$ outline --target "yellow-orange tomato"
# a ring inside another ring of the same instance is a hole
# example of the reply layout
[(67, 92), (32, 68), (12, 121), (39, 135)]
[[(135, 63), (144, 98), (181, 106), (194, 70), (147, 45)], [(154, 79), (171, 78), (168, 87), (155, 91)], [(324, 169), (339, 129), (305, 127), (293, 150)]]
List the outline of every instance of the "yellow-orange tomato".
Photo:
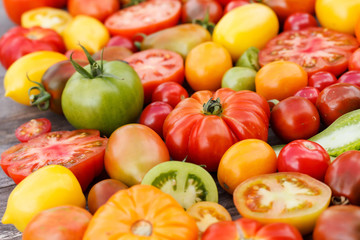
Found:
[(299, 65), (295, 63), (287, 61), (274, 61), (263, 66), (256, 75), (255, 80), (255, 84), (256, 92), (260, 95), (264, 97), (268, 100), (273, 99), (282, 100), (295, 94), (299, 90), (307, 86), (308, 81), (308, 77), (306, 71)]
[(192, 89), (195, 91), (204, 90), (210, 90), (214, 91), (220, 88), (221, 84), (222, 78), (226, 71), (232, 67), (232, 60), (230, 55), (228, 51), (223, 47), (219, 44), (214, 42), (206, 42), (198, 45), (191, 50), (188, 55), (185, 62), (185, 74), (187, 81)]
[(247, 139), (236, 143), (227, 150), (223, 156), (220, 162), (217, 174), (218, 180), (221, 187), (231, 194), (240, 183), (251, 177), (262, 174), (276, 172), (277, 158), (275, 153), (271, 146), (264, 141), (257, 139)]

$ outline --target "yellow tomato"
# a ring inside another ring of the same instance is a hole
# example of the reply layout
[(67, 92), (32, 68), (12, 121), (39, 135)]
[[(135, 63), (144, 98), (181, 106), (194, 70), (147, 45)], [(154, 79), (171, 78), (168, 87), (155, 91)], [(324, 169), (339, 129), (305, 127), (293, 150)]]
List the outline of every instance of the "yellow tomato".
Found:
[(66, 47), (68, 50), (73, 49), (77, 49), (81, 50), (80, 44), (86, 48), (91, 54), (93, 54), (101, 49), (106, 45), (110, 38), (110, 34), (104, 24), (95, 18), (88, 16), (82, 15), (78, 15), (68, 24), (63, 33), (63, 36)]
[(31, 174), (27, 177), (15, 187), (8, 198), (7, 207), (2, 219), (2, 224), (13, 224), (19, 231), (23, 231), (32, 218), (40, 212), (57, 206), (68, 205), (72, 205), (85, 208), (86, 200), (79, 183), (75, 176), (68, 168), (58, 165), (50, 165), (39, 169)]
[(357, 21), (360, 17), (360, 0), (317, 0), (315, 7), (316, 16), (320, 23), (323, 27), (350, 34), (354, 34), (355, 29), (355, 25)]
[[(5, 74), (4, 81), (5, 97), (9, 97), (15, 101), (21, 104), (27, 105), (31, 105), (28, 93), (29, 88), (37, 85), (29, 81), (28, 78), (33, 81), (37, 82), (41, 82), (42, 77), (45, 72), (49, 67), (58, 62), (65, 60), (68, 60), (66, 56), (60, 53), (51, 51), (38, 51), (26, 55), (20, 58), (13, 63)], [(35, 90), (33, 93), (36, 94)]]
[(191, 50), (188, 55), (185, 62), (185, 73), (186, 79), (190, 86), (194, 91), (205, 90), (209, 90), (214, 91), (220, 88), (221, 84), (222, 78), (226, 71), (232, 67), (232, 60), (230, 55), (228, 51), (218, 43), (210, 42), (205, 42), (198, 45)]
[(242, 6), (231, 11), (222, 17), (215, 27), (213, 34), (213, 41), (223, 45), (230, 53), (235, 62), (242, 54), (245, 50), (252, 46), (260, 49), (264, 47), (267, 42), (278, 34), (279, 26), (277, 17), (274, 11), (270, 8), (262, 4), (255, 3)]

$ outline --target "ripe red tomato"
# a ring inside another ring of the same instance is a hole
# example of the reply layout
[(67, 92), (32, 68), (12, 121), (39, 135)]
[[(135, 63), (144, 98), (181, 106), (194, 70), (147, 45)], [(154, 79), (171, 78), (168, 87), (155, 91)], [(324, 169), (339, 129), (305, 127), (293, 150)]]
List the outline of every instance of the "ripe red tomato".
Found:
[(178, 53), (167, 50), (161, 49), (150, 49), (148, 50), (140, 51), (124, 59), (136, 71), (140, 78), (144, 89), (144, 100), (145, 104), (151, 102), (152, 93), (156, 87), (162, 83), (167, 82), (176, 82), (182, 84), (184, 80), (184, 67), (183, 58)]
[(41, 135), (42, 134), (47, 133), (51, 131), (51, 123), (48, 119), (44, 118), (40, 118), (36, 119), (33, 119), (19, 126), (15, 131), (15, 135), (17, 139), (21, 142), (28, 142), (28, 141)]
[(105, 47), (104, 47), (100, 50), (94, 53), (92, 56), (94, 59), (95, 60), (101, 60), (101, 56), (103, 59), (103, 60), (110, 61), (119, 60), (123, 60), (133, 54), (128, 48), (121, 46), (107, 46)]
[(120, 9), (120, 4), (118, 0), (100, 0), (102, 1), (94, 0), (68, 0), (67, 8), (69, 12), (72, 16), (83, 15), (85, 15), (93, 17), (103, 22), (106, 18), (115, 12)]
[(320, 91), (321, 91), (326, 87), (331, 85), (337, 83), (337, 79), (333, 73), (325, 71), (319, 71), (310, 76), (308, 80), (308, 85), (312, 87), (316, 88)]
[(301, 97), (293, 96), (280, 101), (272, 110), (270, 120), (270, 125), (276, 135), (286, 142), (289, 142), (298, 139), (307, 139), (319, 132), (320, 124), (320, 117), (318, 112), (315, 106), (308, 99)]
[(324, 182), (331, 188), (333, 195), (339, 203), (345, 203), (348, 201), (352, 204), (356, 205), (360, 205), (360, 193), (359, 189), (360, 183), (360, 160), (360, 151), (351, 150), (343, 153), (336, 158), (331, 164), (326, 172), (325, 178)]
[(69, 60), (71, 55), (72, 59), (77, 61), (80, 60), (87, 61), (88, 63), (88, 60), (83, 50), (75, 49), (70, 49), (65, 52), (65, 55)]
[(224, 15), (235, 8), (248, 4), (249, 4), (249, 0), (234, 0), (232, 1), (231, 1), (227, 4), (226, 5), (224, 9), (223, 15)]
[(317, 88), (308, 86), (301, 89), (294, 94), (294, 96), (304, 97), (305, 98), (312, 102), (315, 105), (320, 92), (319, 91)]
[(106, 46), (121, 46), (129, 49), (130, 51), (135, 52), (138, 50), (132, 41), (128, 38), (121, 36), (114, 36), (112, 37), (111, 37)]
[(349, 70), (360, 70), (360, 48), (355, 51), (354, 51), (350, 57), (349, 62), (349, 67), (348, 65)]
[(286, 18), (283, 29), (285, 31), (295, 30), (299, 30), (304, 29), (310, 27), (316, 27), (319, 25), (318, 24), (314, 16), (308, 13), (304, 12), (295, 12)]
[(157, 86), (154, 90), (152, 94), (152, 102), (159, 101), (165, 102), (172, 106), (174, 109), (178, 103), (182, 100), (188, 97), (189, 97), (188, 93), (184, 87), (178, 83), (176, 82), (166, 82)]
[(323, 181), (327, 169), (330, 164), (330, 157), (326, 150), (322, 146), (315, 142), (299, 139), (300, 140), (295, 140), (285, 145), (281, 150), (278, 156), (277, 168), (279, 172), (298, 172), (306, 174), (321, 181)]
[(360, 70), (354, 70), (346, 72), (343, 75), (342, 74), (338, 80), (338, 82), (347, 83), (355, 85), (359, 87), (360, 87)]
[(188, 0), (183, 4), (182, 9), (182, 22), (185, 23), (189, 22), (190, 23), (196, 20), (204, 20), (207, 13), (208, 15), (208, 21), (215, 24), (219, 21), (223, 14), (222, 6), (216, 1), (214, 0)]
[(44, 166), (54, 164), (62, 165), (70, 169), (77, 178), (84, 192), (93, 179), (101, 173), (103, 169), (103, 161), (107, 139), (100, 137), (99, 131), (95, 130), (75, 130), (73, 131), (59, 131), (46, 133), (25, 143), (21, 143), (11, 147), (1, 154), (0, 164), (4, 172), (13, 179), (16, 184), (20, 182), (27, 176), (38, 169)]
[(280, 34), (268, 42), (266, 46), (259, 53), (259, 63), (263, 66), (270, 62), (280, 60), (292, 61), (300, 65), (311, 75), (319, 71), (329, 71), (337, 76), (344, 72), (347, 68), (349, 58), (352, 52), (358, 48), (359, 44), (355, 38), (351, 35), (319, 27), (320, 28), (308, 28), (301, 30), (287, 31)]

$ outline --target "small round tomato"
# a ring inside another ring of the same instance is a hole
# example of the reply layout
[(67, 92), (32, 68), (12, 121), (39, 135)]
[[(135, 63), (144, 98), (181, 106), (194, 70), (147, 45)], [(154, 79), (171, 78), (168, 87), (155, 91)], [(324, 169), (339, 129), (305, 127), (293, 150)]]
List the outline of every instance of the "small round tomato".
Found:
[(246, 67), (233, 67), (227, 71), (223, 76), (221, 84), (222, 89), (223, 88), (228, 88), (232, 89), (236, 91), (244, 90), (248, 90), (255, 91), (255, 77), (257, 72), (254, 69)]
[(223, 14), (222, 6), (216, 1), (214, 0), (188, 0), (183, 4), (182, 9), (182, 14), (181, 18), (183, 23), (189, 22), (191, 23), (195, 21), (196, 20), (205, 20), (205, 16), (209, 17), (207, 18), (208, 22), (215, 24), (219, 21)]
[(77, 49), (70, 49), (65, 52), (65, 56), (69, 59), (70, 59), (70, 55), (73, 60), (79, 60), (88, 61), (87, 57), (86, 56), (86, 55), (83, 50)]
[(321, 91), (326, 87), (331, 85), (337, 83), (337, 79), (333, 73), (325, 71), (320, 71), (311, 75), (308, 80), (308, 86), (316, 88), (320, 91)]
[(106, 46), (121, 46), (129, 49), (130, 51), (135, 52), (138, 50), (132, 41), (128, 38), (121, 36), (114, 36), (112, 37), (111, 37)]
[(151, 103), (147, 106), (145, 108), (142, 112), (139, 119), (139, 123), (147, 126), (153, 130), (161, 137), (163, 137), (163, 126), (165, 119), (172, 110), (174, 108), (168, 104), (168, 103), (157, 101)]
[(231, 194), (240, 183), (251, 177), (262, 174), (268, 173), (272, 173), (276, 171), (276, 154), (269, 144), (261, 140), (255, 139), (246, 139), (232, 145), (223, 155), (219, 164), (217, 175), (218, 180), (221, 187)]
[(348, 68), (350, 70), (360, 70), (360, 48), (356, 50), (352, 53), (352, 54), (349, 59), (349, 63)]
[(270, 119), (270, 125), (272, 129), (278, 137), (280, 137), (283, 141), (288, 142), (298, 139), (305, 139), (309, 138), (318, 133), (320, 126), (320, 117), (318, 112), (314, 104), (307, 99), (302, 97), (292, 96), (281, 101), (275, 105), (271, 112)]
[(28, 142), (28, 141), (41, 135), (42, 134), (47, 133), (51, 131), (51, 123), (48, 119), (44, 118), (40, 118), (36, 119), (33, 119), (19, 126), (15, 131), (15, 135), (17, 139), (21, 142)]
[(256, 92), (264, 97), (268, 100), (274, 99), (281, 100), (294, 95), (297, 91), (307, 86), (308, 80), (307, 74), (303, 68), (299, 65), (295, 63), (287, 61), (276, 61), (267, 64), (258, 71), (255, 78), (255, 84)]
[(119, 10), (120, 6), (119, 1), (117, 0), (100, 0), (102, 1), (94, 0), (68, 0), (67, 7), (67, 8), (69, 12), (72, 16), (83, 15), (87, 15), (95, 18), (103, 22), (105, 19), (118, 10)]
[(360, 70), (351, 70), (353, 71), (349, 71), (340, 76), (340, 79), (339, 77), (338, 82), (347, 83), (355, 85), (359, 87), (360, 87)]
[(298, 172), (306, 174), (321, 181), (323, 181), (327, 169), (330, 164), (330, 157), (326, 150), (320, 145), (318, 143), (306, 140), (301, 139), (299, 140), (295, 140), (285, 145), (281, 150), (278, 156), (277, 166), (278, 172)]
[(319, 25), (318, 24), (314, 16), (308, 13), (304, 12), (296, 12), (287, 17), (284, 24), (283, 30), (286, 31), (295, 30), (299, 30), (304, 29), (310, 27), (316, 27)]
[(174, 108), (175, 108), (178, 103), (182, 100), (189, 97), (188, 93), (184, 87), (178, 83), (176, 82), (166, 82), (157, 86), (152, 94), (152, 102), (159, 101), (167, 103)]
[(315, 106), (316, 104), (316, 102), (320, 92), (319, 91), (317, 88), (308, 86), (301, 89), (294, 94), (294, 96), (304, 97), (305, 98), (312, 102)]
[(94, 59), (95, 60), (101, 60), (101, 58), (106, 61), (123, 60), (133, 54), (128, 48), (121, 46), (108, 46), (110, 47), (105, 46), (100, 50), (94, 53), (92, 56)]
[(255, 176), (246, 180), (237, 187), (234, 192), (233, 197), (235, 205), (242, 217), (254, 219), (264, 224), (278, 222), (287, 223), (292, 225), (298, 229), (304, 235), (310, 233), (314, 228), (317, 217), (329, 206), (331, 195), (331, 190), (327, 185), (305, 174), (292, 172), (265, 174)]
[(227, 4), (226, 5), (224, 9), (223, 15), (224, 13), (224, 15), (230, 11), (238, 7), (249, 4), (249, 0), (235, 0), (231, 1)]

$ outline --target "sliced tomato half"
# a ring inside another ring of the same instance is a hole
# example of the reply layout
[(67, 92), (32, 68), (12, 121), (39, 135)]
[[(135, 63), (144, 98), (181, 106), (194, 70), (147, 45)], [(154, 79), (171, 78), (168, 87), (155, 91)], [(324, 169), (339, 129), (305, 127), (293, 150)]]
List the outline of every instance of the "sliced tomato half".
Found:
[(16, 184), (20, 182), (27, 176), (33, 172), (44, 166), (53, 164), (65, 166), (71, 170), (77, 178), (84, 191), (92, 180), (102, 172), (104, 163), (103, 159), (107, 142), (107, 138), (101, 138), (98, 130), (75, 130), (73, 131), (59, 131), (46, 133), (25, 143), (21, 143), (14, 146), (3, 152), (1, 156), (0, 164), (4, 172), (13, 179)]
[(21, 142), (28, 142), (28, 141), (41, 135), (42, 134), (47, 133), (51, 131), (51, 121), (45, 118), (39, 118), (37, 119), (32, 119), (29, 121), (19, 126), (15, 131), (15, 135), (17, 139)]
[(314, 28), (309, 28), (301, 30), (287, 31), (280, 34), (268, 42), (266, 46), (259, 53), (259, 61), (262, 66), (273, 61), (282, 60), (295, 62), (301, 66), (311, 75), (319, 71), (327, 71), (332, 73), (337, 76), (346, 71), (349, 59), (353, 51), (354, 51), (360, 46), (356, 39), (356, 38), (351, 35), (330, 30), (323, 28), (318, 27)]

